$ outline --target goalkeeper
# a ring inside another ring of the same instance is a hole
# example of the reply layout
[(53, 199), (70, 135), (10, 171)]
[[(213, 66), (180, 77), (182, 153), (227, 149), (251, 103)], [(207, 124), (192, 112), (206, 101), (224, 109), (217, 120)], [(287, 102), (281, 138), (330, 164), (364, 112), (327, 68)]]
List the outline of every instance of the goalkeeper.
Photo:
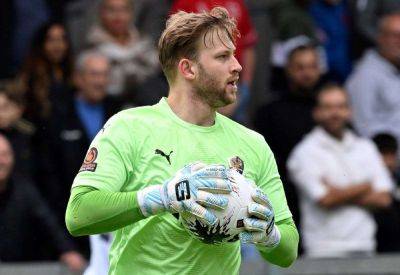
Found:
[(66, 225), (71, 234), (76, 236), (114, 231), (114, 239), (110, 252), (110, 274), (237, 274), (241, 263), (239, 241), (214, 245), (205, 244), (190, 236), (180, 224), (175, 215), (182, 213), (194, 215), (211, 225), (218, 221), (210, 209), (224, 209), (228, 201), (221, 194), (230, 193), (231, 187), (228, 178), (229, 171), (222, 165), (229, 159), (231, 165), (257, 184), (259, 191), (253, 196), (254, 202), (249, 205), (248, 210), (255, 217), (244, 221), (245, 230), (240, 237), (243, 242), (255, 243), (262, 256), (271, 263), (285, 267), (289, 266), (296, 258), (299, 237), (291, 216), (273, 155), (262, 136), (217, 113), (218, 108), (235, 102), (241, 66), (234, 56), (235, 38), (239, 35), (235, 24), (225, 9), (216, 7), (211, 12), (199, 14), (180, 12), (171, 16), (159, 41), (159, 58), (170, 87), (168, 98), (164, 98), (156, 105), (125, 110), (112, 117), (94, 139), (73, 184), (66, 214)]

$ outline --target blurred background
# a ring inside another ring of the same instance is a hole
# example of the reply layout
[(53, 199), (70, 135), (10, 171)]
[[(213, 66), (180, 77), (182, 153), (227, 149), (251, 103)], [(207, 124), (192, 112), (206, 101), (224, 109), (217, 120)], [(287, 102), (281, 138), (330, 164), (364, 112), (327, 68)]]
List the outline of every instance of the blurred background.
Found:
[(242, 247), (242, 274), (400, 274), (400, 176), (398, 143), (400, 139), (400, 0), (114, 0), (0, 0), (0, 237), (0, 274), (105, 274), (107, 263), (107, 251), (112, 235), (74, 238), (67, 233), (64, 223), (64, 215), (72, 181), (80, 166), (90, 142), (108, 118), (122, 109), (156, 103), (168, 93), (168, 87), (158, 62), (157, 43), (169, 15), (179, 10), (198, 12), (211, 9), (215, 5), (224, 6), (237, 21), (241, 36), (237, 42), (237, 57), (243, 67), (239, 88), (239, 101), (219, 111), (262, 134), (274, 152), (289, 205), (301, 235), (300, 260), (290, 269), (285, 271), (267, 265), (252, 246)]

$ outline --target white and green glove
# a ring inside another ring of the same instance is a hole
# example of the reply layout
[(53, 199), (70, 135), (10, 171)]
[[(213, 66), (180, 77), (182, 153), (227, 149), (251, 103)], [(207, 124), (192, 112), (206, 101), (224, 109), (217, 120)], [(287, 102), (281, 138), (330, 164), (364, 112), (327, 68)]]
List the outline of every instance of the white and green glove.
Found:
[(174, 177), (163, 184), (150, 186), (138, 191), (137, 193), (139, 206), (144, 216), (149, 216), (158, 214), (167, 211), (171, 213), (180, 213), (185, 212), (195, 216), (203, 220), (206, 224), (213, 225), (217, 222), (217, 217), (206, 208), (223, 209), (227, 206), (228, 199), (217, 194), (227, 194), (231, 192), (231, 185), (227, 175), (227, 169), (222, 165), (208, 165), (198, 162), (187, 165), (176, 173)]
[[(260, 189), (257, 186), (251, 196), (254, 202), (253, 202), (248, 205), (248, 212), (252, 217), (244, 219), (244, 223), (245, 231), (240, 234), (240, 238), (242, 242), (247, 243), (251, 243), (263, 245), (273, 248), (279, 244), (281, 236), (279, 230), (276, 226), (274, 222), (274, 212), (270, 201), (265, 193)], [(250, 181), (254, 186), (255, 184)]]

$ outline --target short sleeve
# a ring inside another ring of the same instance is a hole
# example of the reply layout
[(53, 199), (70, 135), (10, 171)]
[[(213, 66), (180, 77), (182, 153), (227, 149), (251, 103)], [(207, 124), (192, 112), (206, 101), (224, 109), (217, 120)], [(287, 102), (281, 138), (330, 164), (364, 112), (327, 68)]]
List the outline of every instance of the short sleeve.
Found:
[(322, 182), (323, 177), (323, 173), (321, 165), (319, 165), (318, 160), (311, 152), (307, 152), (304, 148), (295, 148), (294, 152), (290, 155), (287, 163), (287, 167), (289, 172), (290, 177), (293, 182), (302, 193), (314, 201), (318, 201), (327, 194), (328, 190)]
[(274, 156), (271, 150), (263, 138), (262, 137), (263, 141), (258, 152), (260, 152), (260, 161), (257, 174), (256, 182), (259, 187), (266, 193), (270, 200), (274, 210), (275, 214), (275, 218), (276, 222), (292, 217), (292, 215), (287, 204), (286, 198), (283, 186), (278, 170)]
[(127, 122), (119, 113), (110, 119), (99, 132), (91, 144), (81, 167), (73, 183), (73, 187), (78, 186), (90, 186), (100, 190), (115, 191), (121, 191), (121, 190), (132, 174), (133, 168), (133, 163), (135, 159), (135, 142), (133, 136), (129, 129)]

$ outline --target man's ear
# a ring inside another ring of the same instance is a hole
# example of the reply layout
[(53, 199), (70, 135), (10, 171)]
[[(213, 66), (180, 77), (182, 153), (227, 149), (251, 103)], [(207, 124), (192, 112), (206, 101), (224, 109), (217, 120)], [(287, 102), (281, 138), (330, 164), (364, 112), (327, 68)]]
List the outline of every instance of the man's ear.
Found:
[(189, 80), (193, 80), (195, 79), (196, 71), (196, 67), (195, 63), (189, 60), (184, 58), (185, 59), (181, 59), (178, 64), (178, 70), (181, 75), (186, 79)]

